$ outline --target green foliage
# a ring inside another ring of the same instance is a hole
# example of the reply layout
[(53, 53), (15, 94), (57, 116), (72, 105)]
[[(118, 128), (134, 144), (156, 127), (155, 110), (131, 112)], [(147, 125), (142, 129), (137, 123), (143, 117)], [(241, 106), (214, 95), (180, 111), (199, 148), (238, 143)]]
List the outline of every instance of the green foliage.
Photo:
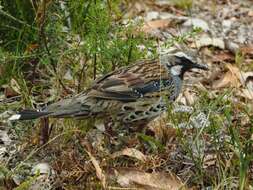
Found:
[(242, 62), (243, 63), (245, 58), (244, 57), (242, 53), (238, 51), (239, 52), (236, 52), (235, 59), (235, 63), (239, 68), (242, 66)]
[(160, 141), (155, 139), (154, 137), (150, 136), (140, 133), (139, 132), (138, 137), (146, 146), (151, 152), (155, 152), (164, 150), (165, 147), (164, 146)]
[(25, 49), (27, 44), (32, 42), (36, 39), (36, 35), (37, 31), (35, 26), (34, 25), (35, 12), (32, 4), (31, 1), (25, 1), (17, 0), (13, 1), (3, 0), (5, 1), (1, 1), (2, 10), (1, 8), (0, 11), (0, 38), (1, 48), (11, 51), (15, 52), (15, 51), (19, 52)]
[(172, 3), (177, 7), (181, 9), (190, 9), (191, 8), (193, 4), (193, 0), (172, 0)]
[[(138, 45), (142, 44), (151, 46), (150, 42), (146, 41), (141, 34), (134, 34), (134, 31), (137, 29), (135, 25), (131, 23), (123, 24), (119, 24), (116, 19), (119, 12), (118, 10), (120, 5), (117, 1), (103, 1), (100, 0), (96, 1), (79, 1), (81, 2), (73, 1), (69, 1), (71, 24), (71, 28), (73, 32), (79, 34), (81, 38), (82, 46), (81, 48), (84, 53), (92, 58), (94, 64), (96, 64), (99, 70), (103, 72), (107, 72), (116, 67), (129, 64), (131, 61), (135, 61), (137, 59), (142, 58), (146, 55), (146, 51), (141, 51), (138, 47)], [(113, 5), (114, 9), (111, 8)]]
[(18, 187), (14, 188), (14, 190), (29, 190), (31, 186), (34, 182), (36, 182), (37, 177), (38, 179), (39, 174), (36, 175), (32, 177), (30, 177), (20, 184)]
[[(101, 73), (106, 73), (120, 66), (127, 65), (132, 62), (139, 59), (146, 58), (147, 51), (154, 53), (153, 42), (145, 39), (144, 35), (139, 32), (136, 32), (141, 25), (141, 22), (135, 23), (117, 20), (121, 18), (120, 11), (121, 1), (84, 0), (78, 1), (71, 0), (66, 2), (58, 1), (53, 1), (45, 7), (45, 17), (41, 16), (42, 22), (37, 17), (34, 21), (35, 15), (39, 15), (42, 7), (38, 2), (34, 5), (28, 1), (24, 3), (17, 0), (13, 5), (6, 0), (2, 2), (3, 9), (0, 9), (0, 18), (6, 21), (0, 23), (1, 34), (0, 39), (2, 45), (0, 49), (0, 64), (6, 66), (9, 78), (1, 79), (0, 84), (6, 83), (12, 76), (17, 75), (17, 72), (23, 72), (25, 67), (35, 61), (41, 68), (45, 68), (45, 64), (56, 69), (60, 65), (65, 65), (73, 70), (74, 74), (80, 74), (78, 71), (82, 70), (79, 63), (82, 58), (90, 66), (84, 75), (94, 78)], [(139, 46), (145, 46), (141, 50)], [(66, 60), (68, 60), (69, 65), (67, 66)], [(62, 76), (55, 76), (59, 79)], [(78, 75), (73, 78), (80, 78)], [(11, 72), (8, 67), (12, 68)], [(38, 47), (30, 49), (34, 46)], [(19, 10), (15, 12), (12, 10)], [(14, 26), (11, 28), (7, 26)]]
[[(247, 181), (247, 176), (249, 169), (250, 163), (253, 159), (253, 155), (252, 150), (253, 140), (251, 139), (251, 135), (253, 131), (253, 126), (252, 124), (248, 130), (247, 128), (247, 134), (249, 134), (248, 137), (245, 138), (241, 137), (240, 132), (240, 126), (238, 126), (235, 128), (231, 122), (231, 124), (229, 127), (229, 131), (231, 138), (231, 145), (233, 146), (233, 150), (236, 156), (237, 156), (236, 160), (234, 160), (234, 164), (239, 168), (239, 186), (240, 190), (241, 190), (245, 189)], [(231, 116), (227, 114), (226, 113), (227, 118), (230, 118)]]
[[(239, 183), (238, 185), (240, 189), (245, 189), (249, 184), (249, 170), (250, 164), (253, 158), (252, 149), (252, 121), (249, 123), (247, 129), (240, 121), (240, 117), (244, 118), (252, 118), (245, 106), (238, 107), (232, 102), (233, 90), (230, 89), (219, 95), (211, 100), (208, 97), (208, 93), (202, 92), (199, 100), (194, 106), (194, 111), (191, 113), (175, 113), (169, 108), (168, 117), (169, 122), (174, 124), (174, 126), (178, 126), (182, 123), (186, 123), (188, 128), (192, 122), (192, 118), (200, 112), (206, 113), (209, 123), (209, 125), (205, 127), (201, 126), (196, 128), (189, 128), (194, 131), (190, 137), (183, 134), (185, 129), (178, 128), (178, 135), (182, 149), (189, 158), (193, 161), (196, 171), (192, 180), (196, 184), (203, 186), (218, 184), (216, 189), (231, 189), (237, 178)], [(212, 176), (208, 173), (208, 169), (204, 167), (205, 159), (209, 152), (203, 152), (207, 150), (208, 144), (206, 138), (207, 134), (210, 137), (209, 142), (212, 146), (212, 151), (211, 155), (216, 158), (217, 175)], [(246, 137), (241, 135), (241, 130), (245, 130)], [(203, 184), (204, 181), (209, 181), (211, 184)], [(229, 162), (231, 165), (227, 166)]]
[(178, 44), (182, 44), (182, 43), (186, 42), (187, 39), (194, 37), (201, 32), (202, 32), (202, 29), (200, 28), (194, 28), (189, 32), (183, 33), (182, 35), (171, 38), (166, 41), (163, 46), (165, 47), (163, 48), (168, 48), (173, 46), (174, 45), (178, 43)]

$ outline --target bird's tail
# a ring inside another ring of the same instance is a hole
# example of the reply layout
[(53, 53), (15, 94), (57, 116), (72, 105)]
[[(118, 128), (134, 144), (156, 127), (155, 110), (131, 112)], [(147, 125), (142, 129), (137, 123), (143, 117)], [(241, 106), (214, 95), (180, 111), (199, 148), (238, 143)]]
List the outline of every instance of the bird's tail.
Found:
[(91, 107), (90, 104), (92, 103), (84, 103), (85, 101), (84, 102), (85, 97), (82, 96), (80, 97), (65, 99), (64, 99), (58, 102), (52, 104), (42, 109), (41, 111), (37, 110), (24, 110), (17, 113), (13, 115), (9, 118), (10, 121), (21, 120), (28, 120), (35, 119), (43, 117), (66, 118), (64, 117), (84, 117), (89, 115), (91, 111)]
[(22, 120), (28, 120), (35, 119), (46, 116), (50, 114), (50, 112), (46, 112), (34, 110), (23, 110), (13, 115), (8, 119), (9, 121)]

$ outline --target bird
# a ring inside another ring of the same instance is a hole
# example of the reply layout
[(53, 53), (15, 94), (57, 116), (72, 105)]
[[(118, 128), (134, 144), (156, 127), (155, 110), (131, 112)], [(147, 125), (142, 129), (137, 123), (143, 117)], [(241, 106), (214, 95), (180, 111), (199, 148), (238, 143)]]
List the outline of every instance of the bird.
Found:
[(64, 99), (45, 107), (40, 110), (25, 110), (18, 112), (10, 117), (9, 120), (28, 120), (47, 117), (60, 118), (70, 117), (79, 119), (92, 118), (113, 118), (113, 120), (128, 124), (143, 122), (148, 122), (159, 116), (162, 112), (166, 111), (168, 102), (172, 104), (179, 95), (181, 91), (185, 73), (193, 69), (208, 70), (208, 65), (199, 62), (197, 57), (186, 51), (183, 51), (177, 48), (175, 48), (160, 56), (160, 59), (155, 59), (138, 61), (128, 66), (122, 67), (111, 72), (95, 80), (91, 86), (79, 94), (69, 98)]

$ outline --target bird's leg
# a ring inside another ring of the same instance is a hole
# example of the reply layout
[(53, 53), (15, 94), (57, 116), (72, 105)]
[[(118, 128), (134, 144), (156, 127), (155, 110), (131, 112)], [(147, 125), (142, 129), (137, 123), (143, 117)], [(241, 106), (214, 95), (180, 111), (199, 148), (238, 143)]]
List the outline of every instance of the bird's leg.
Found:
[(113, 118), (107, 118), (107, 120), (106, 118), (104, 122), (105, 126), (105, 133), (110, 136), (112, 136), (116, 135), (116, 133), (113, 128), (114, 124), (113, 120), (111, 119)]
[(141, 133), (149, 136), (153, 136), (155, 135), (153, 131), (148, 127), (148, 123), (150, 122), (146, 121), (144, 122), (140, 122), (133, 125), (129, 125), (128, 130), (128, 131), (130, 134), (133, 133)]
[(53, 128), (49, 126), (49, 118), (41, 118), (40, 121), (40, 144), (42, 145), (48, 142), (52, 129)]

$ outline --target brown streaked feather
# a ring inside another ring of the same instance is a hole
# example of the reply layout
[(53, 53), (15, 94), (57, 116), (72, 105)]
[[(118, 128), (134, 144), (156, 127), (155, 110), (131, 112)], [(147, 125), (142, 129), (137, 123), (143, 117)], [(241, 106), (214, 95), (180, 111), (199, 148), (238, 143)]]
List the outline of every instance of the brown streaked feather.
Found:
[(168, 73), (168, 72), (164, 66), (159, 64), (158, 60), (148, 60), (144, 61), (138, 62), (133, 65), (126, 67), (110, 73), (103, 77), (95, 81), (94, 85), (90, 89), (87, 95), (91, 97), (94, 97), (106, 99), (126, 101), (131, 101), (135, 100), (140, 97), (137, 93), (133, 91), (133, 88), (140, 88), (147, 84), (151, 83), (153, 81), (158, 81), (161, 79), (168, 79), (172, 77)]

